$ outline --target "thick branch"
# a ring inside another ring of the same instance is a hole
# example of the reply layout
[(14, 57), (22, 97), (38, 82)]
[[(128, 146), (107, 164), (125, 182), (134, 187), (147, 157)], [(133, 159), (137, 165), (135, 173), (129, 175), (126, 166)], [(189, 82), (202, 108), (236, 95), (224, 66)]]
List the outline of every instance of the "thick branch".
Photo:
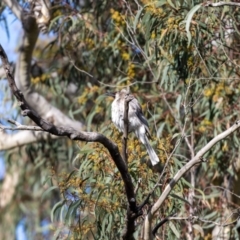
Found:
[(12, 134), (5, 133), (0, 131), (0, 151), (2, 151), (9, 150), (14, 148), (19, 147), (32, 143), (39, 142), (39, 140), (57, 138), (57, 137), (46, 132), (41, 131), (43, 132), (37, 131), (39, 132), (31, 131), (22, 131)]
[(178, 171), (174, 177), (170, 182), (165, 188), (159, 199), (157, 201), (153, 206), (151, 210), (148, 214), (145, 219), (145, 233), (144, 240), (148, 240), (151, 239), (151, 220), (153, 215), (159, 210), (163, 203), (179, 180), (184, 174), (188, 172), (191, 168), (197, 164), (199, 164), (204, 161), (203, 156), (205, 154), (212, 148), (215, 144), (224, 139), (235, 131), (239, 128), (240, 128), (240, 121), (237, 121), (234, 125), (222, 133), (218, 135), (214, 138), (204, 147), (184, 166)]
[(208, 1), (204, 3), (201, 5), (206, 6), (214, 7), (227, 6), (225, 5), (230, 6), (236, 6), (240, 7), (240, 3), (236, 2), (225, 2), (221, 1), (223, 2), (218, 2), (214, 3), (210, 1)]
[(10, 66), (6, 54), (1, 45), (0, 46), (0, 57), (4, 66), (7, 77), (8, 82), (12, 92), (17, 99), (20, 104), (20, 108), (22, 109), (22, 114), (29, 117), (31, 119), (39, 126), (45, 131), (57, 136), (66, 136), (73, 140), (77, 140), (91, 142), (98, 142), (102, 144), (107, 148), (121, 175), (123, 181), (128, 202), (130, 211), (133, 214), (137, 212), (136, 201), (135, 199), (134, 188), (131, 177), (128, 171), (127, 166), (121, 156), (118, 148), (116, 144), (109, 139), (103, 135), (95, 132), (88, 132), (78, 131), (71, 127), (58, 127), (42, 118), (30, 108), (23, 95), (19, 90), (16, 85), (14, 79), (10, 70)]
[(16, 82), (18, 87), (23, 93), (27, 102), (29, 103), (30, 107), (42, 117), (46, 119), (50, 119), (55, 124), (59, 126), (71, 126), (77, 129), (82, 129), (83, 125), (81, 122), (73, 120), (69, 118), (63, 113), (58, 109), (51, 105), (43, 96), (36, 92), (32, 87), (30, 80), (30, 72), (32, 57), (33, 50), (35, 46), (38, 37), (39, 31), (37, 23), (33, 13), (28, 12), (21, 8), (17, 1), (13, 0), (4, 0), (5, 4), (11, 9), (18, 19), (22, 22), (23, 30), (23, 35), (20, 40), (18, 50), (19, 56), (16, 64), (15, 77)]

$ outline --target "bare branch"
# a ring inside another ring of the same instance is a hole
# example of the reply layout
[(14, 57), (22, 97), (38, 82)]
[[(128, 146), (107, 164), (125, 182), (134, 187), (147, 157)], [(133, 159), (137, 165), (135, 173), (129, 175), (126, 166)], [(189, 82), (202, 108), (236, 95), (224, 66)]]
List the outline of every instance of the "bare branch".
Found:
[(170, 220), (174, 219), (171, 217), (175, 215), (176, 214), (171, 214), (171, 215), (167, 217), (162, 220), (157, 224), (156, 225), (153, 229), (152, 232), (153, 235), (155, 236), (159, 228), (164, 224)]
[[(124, 129), (122, 143), (123, 144), (122, 149), (122, 156), (127, 166), (128, 162), (127, 145), (128, 133), (128, 119), (129, 103), (133, 98), (133, 96), (129, 96), (128, 93), (125, 98), (124, 105), (124, 115), (123, 119), (124, 123)], [(135, 230), (135, 225), (134, 221), (140, 214), (135, 214), (133, 215), (131, 211), (131, 206), (129, 205), (127, 210), (126, 223), (125, 229), (123, 230), (122, 237), (123, 239), (128, 240), (134, 239), (132, 234)], [(133, 207), (135, 206), (136, 208), (136, 203), (135, 196), (132, 200)], [(134, 193), (135, 195), (135, 190)]]
[(18, 59), (16, 65), (15, 74), (15, 78), (17, 86), (24, 95), (26, 100), (31, 108), (40, 116), (45, 119), (50, 119), (55, 125), (60, 126), (71, 126), (77, 129), (82, 129), (84, 124), (78, 121), (74, 121), (68, 117), (58, 109), (50, 104), (44, 97), (35, 91), (31, 84), (31, 78), (29, 69), (31, 68), (32, 54), (38, 37), (39, 31), (37, 23), (35, 18), (33, 14), (25, 12), (21, 17), (24, 33), (20, 41), (18, 51)]
[(0, 124), (0, 130), (10, 130), (14, 131), (19, 130), (23, 130), (38, 131), (44, 131), (43, 129), (37, 126), (29, 126), (23, 125), (13, 120), (9, 120), (7, 121), (17, 126), (15, 127), (7, 127)]
[(38, 131), (44, 131), (43, 129), (37, 126), (29, 126), (21, 125), (14, 128), (15, 127), (6, 127), (0, 124), (0, 130), (13, 130), (11, 131), (23, 130)]
[(43, 130), (41, 131), (36, 131), (38, 132), (32, 131), (22, 131), (12, 134), (5, 133), (1, 131), (0, 132), (0, 151), (3, 151), (12, 149), (18, 147), (24, 146), (24, 145), (32, 143), (39, 142), (39, 140), (44, 140), (57, 138), (57, 136), (52, 135), (47, 132), (43, 132)]
[(230, 6), (236, 6), (240, 7), (240, 3), (236, 2), (222, 2), (224, 1), (220, 2), (214, 3), (210, 1), (206, 1), (208, 2), (205, 2), (201, 5), (206, 6), (214, 7), (227, 6), (225, 5)]
[(139, 178), (137, 184), (137, 186), (136, 184), (134, 191), (136, 195), (137, 193), (139, 188), (142, 181), (142, 178)]
[(129, 103), (133, 98), (133, 96), (126, 95), (124, 103), (124, 116), (123, 118), (124, 124), (123, 141), (122, 140), (123, 144), (123, 149), (122, 154), (124, 161), (125, 159), (126, 164), (128, 163), (127, 148), (128, 129), (128, 117)]

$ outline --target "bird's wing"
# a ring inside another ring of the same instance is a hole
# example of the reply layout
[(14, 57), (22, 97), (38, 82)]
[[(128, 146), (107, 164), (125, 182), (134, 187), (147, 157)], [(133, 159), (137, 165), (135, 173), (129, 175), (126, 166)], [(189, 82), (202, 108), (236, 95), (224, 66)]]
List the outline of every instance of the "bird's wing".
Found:
[(135, 113), (141, 122), (142, 123), (144, 124), (145, 128), (147, 131), (150, 136), (150, 134), (149, 128), (147, 120), (144, 116), (142, 112), (141, 106), (140, 105), (136, 98), (133, 98), (129, 103), (131, 108), (132, 108)]

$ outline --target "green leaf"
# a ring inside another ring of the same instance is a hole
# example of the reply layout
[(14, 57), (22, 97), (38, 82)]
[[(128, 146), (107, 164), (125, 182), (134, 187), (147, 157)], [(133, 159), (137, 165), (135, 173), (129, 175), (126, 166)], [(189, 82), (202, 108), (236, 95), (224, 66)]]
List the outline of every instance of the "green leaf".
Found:
[(57, 212), (58, 210), (59, 212), (59, 209), (63, 207), (66, 202), (66, 200), (61, 200), (61, 201), (55, 204), (51, 211), (51, 221), (54, 222), (54, 217), (57, 217), (55, 216)]
[(175, 235), (178, 240), (180, 238), (180, 234), (176, 227), (175, 228), (175, 224), (173, 224), (170, 220), (169, 225), (169, 226)]
[(190, 45), (192, 37), (190, 31), (190, 27), (193, 16), (196, 12), (197, 11), (202, 7), (202, 4), (197, 4), (199, 5), (194, 6), (189, 12), (186, 17), (185, 22), (186, 20), (186, 27), (185, 27), (187, 34), (188, 42), (188, 46)]
[(201, 237), (204, 237), (204, 233), (203, 229), (200, 225), (196, 224), (193, 224), (193, 228), (197, 230), (201, 235)]
[(192, 205), (188, 202), (190, 201), (188, 201), (182, 197), (176, 194), (172, 193), (169, 195), (180, 200), (186, 203), (191, 206)]
[(144, 9), (145, 8), (141, 8), (140, 11), (139, 9), (135, 17), (133, 25), (134, 32), (136, 32), (137, 25), (139, 21), (141, 15)]
[(41, 197), (41, 201), (43, 201), (48, 194), (55, 189), (58, 189), (58, 186), (52, 186), (50, 187), (43, 193)]
[(81, 204), (82, 200), (80, 199), (81, 200), (77, 200), (77, 201), (70, 204), (68, 208), (68, 210), (65, 216), (64, 222), (67, 222), (69, 227), (70, 226), (71, 226), (75, 219), (76, 215), (77, 211), (76, 213), (77, 210)]
[(176, 10), (178, 9), (176, 8), (171, 0), (167, 0), (167, 2), (170, 6)]

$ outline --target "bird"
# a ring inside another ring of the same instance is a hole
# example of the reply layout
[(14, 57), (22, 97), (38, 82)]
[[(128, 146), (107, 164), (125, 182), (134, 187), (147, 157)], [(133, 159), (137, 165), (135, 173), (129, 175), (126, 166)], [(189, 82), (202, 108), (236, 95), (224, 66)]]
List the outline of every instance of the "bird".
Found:
[(105, 95), (115, 98), (111, 105), (111, 117), (112, 121), (116, 127), (117, 127), (120, 132), (124, 132), (124, 103), (126, 98), (129, 97), (130, 101), (129, 100), (128, 121), (128, 132), (134, 132), (137, 137), (141, 142), (141, 143), (145, 145), (147, 151), (150, 158), (150, 160), (153, 166), (159, 163), (159, 159), (156, 153), (150, 144), (149, 139), (148, 141), (148, 136), (150, 136), (149, 128), (147, 120), (144, 116), (142, 112), (142, 109), (137, 99), (124, 88), (118, 92), (114, 92), (114, 93), (109, 92)]

